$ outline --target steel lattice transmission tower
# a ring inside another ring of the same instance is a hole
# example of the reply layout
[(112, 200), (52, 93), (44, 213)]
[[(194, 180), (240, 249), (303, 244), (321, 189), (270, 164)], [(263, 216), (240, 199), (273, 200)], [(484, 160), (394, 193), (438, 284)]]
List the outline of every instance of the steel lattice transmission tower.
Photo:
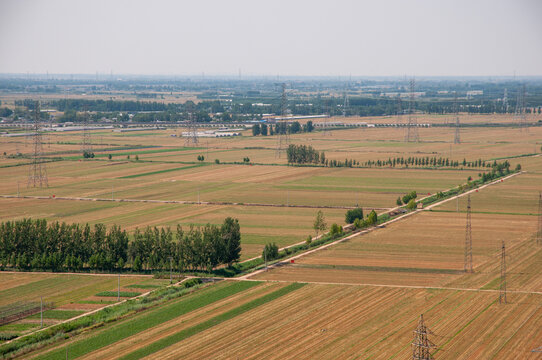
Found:
[(409, 85), (409, 97), (408, 118), (408, 122), (406, 127), (405, 142), (418, 142), (419, 140), (417, 119), (414, 113), (414, 101), (415, 95), (414, 91), (415, 85), (415, 80), (411, 78)]
[(506, 262), (505, 243), (503, 239), (502, 243), (501, 254), (501, 271), (500, 286), (499, 303), (504, 304), (502, 303), (507, 304), (506, 289)]
[(397, 115), (396, 122), (397, 126), (400, 126), (402, 123), (402, 117), (403, 113), (402, 104), (402, 100), (399, 94), (398, 93), (396, 100), (396, 117)]
[(472, 249), (472, 240), (471, 217), (471, 202), (470, 195), (468, 195), (466, 226), (465, 240), (464, 263), (464, 271), (471, 273), (473, 272)]
[(281, 115), (279, 119), (276, 123), (277, 127), (277, 144), (275, 157), (280, 158), (283, 151), (285, 151), (288, 146), (290, 142), (288, 122), (286, 119), (287, 113), (287, 107), (286, 84), (282, 82), (281, 86), (282, 90), (281, 97)]
[(346, 86), (343, 94), (344, 98), (343, 107), (342, 109), (343, 117), (346, 117), (347, 109), (348, 111), (349, 101), (347, 91)]
[(187, 108), (188, 116), (188, 130), (187, 132), (184, 146), (196, 145), (199, 143), (198, 128), (196, 122), (194, 118), (194, 110), (192, 106), (191, 107)]
[(82, 139), (81, 150), (83, 153), (91, 153), (92, 151), (91, 135), (89, 127), (89, 115), (87, 111), (83, 114), (83, 128)]
[(537, 239), (537, 243), (538, 245), (542, 245), (542, 192), (539, 192), (538, 212), (538, 224)]
[(521, 89), (521, 90), (518, 91), (515, 112), (515, 118), (518, 120), (520, 129), (522, 132), (523, 130), (528, 131), (527, 121), (526, 117), (525, 100), (525, 85), (523, 85)]
[(32, 137), (33, 143), (32, 163), (30, 165), (27, 186), (30, 187), (48, 187), (48, 178), (45, 164), (43, 160), (43, 149), (41, 129), (41, 119), (40, 104), (37, 100), (35, 104), (34, 114), (33, 131)]
[(460, 123), (458, 107), (457, 96), (457, 92), (454, 92), (454, 103), (453, 108), (455, 119), (455, 127), (454, 144), (460, 144), (461, 140), (460, 139)]
[(434, 358), (431, 354), (431, 350), (437, 346), (428, 339), (428, 335), (434, 335), (425, 325), (422, 313), (420, 316), (417, 328), (414, 331), (414, 338), (412, 344), (413, 350), (413, 354), (412, 359), (419, 360), (429, 360)]

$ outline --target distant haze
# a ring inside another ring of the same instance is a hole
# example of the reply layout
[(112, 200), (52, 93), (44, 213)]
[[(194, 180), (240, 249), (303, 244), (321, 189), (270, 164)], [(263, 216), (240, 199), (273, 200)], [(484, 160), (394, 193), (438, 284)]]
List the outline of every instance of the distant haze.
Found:
[(74, 73), (186, 75), (237, 75), (241, 70), (241, 75), (372, 76), (475, 76), (542, 75), (542, 1), (534, 0), (486, 1), (466, 0), (426, 1), (386, 0), (382, 1), (306, 0), (243, 1), (235, 0), (168, 1), (56, 0), (48, 1), (26, 0), (0, 0), (0, 73)]

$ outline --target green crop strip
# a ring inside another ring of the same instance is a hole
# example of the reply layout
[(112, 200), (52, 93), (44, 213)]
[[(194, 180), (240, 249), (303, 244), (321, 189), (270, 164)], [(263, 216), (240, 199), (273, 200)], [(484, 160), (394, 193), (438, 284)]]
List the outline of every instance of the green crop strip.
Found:
[(196, 165), (186, 166), (184, 167), (176, 168), (161, 170), (150, 172), (143, 173), (119, 177), (119, 179), (127, 179), (158, 174), (176, 171), (180, 170), (184, 170), (205, 166), (208, 164), (198, 164)]
[[(203, 291), (198, 292), (187, 298), (183, 298), (171, 304), (159, 307), (155, 310), (147, 312), (142, 316), (120, 323), (94, 336), (81, 340), (69, 345), (68, 350), (71, 358), (76, 358), (82, 356), (100, 348), (110, 345), (127, 337), (132, 336), (153, 327), (187, 313), (195, 310), (232, 295), (246, 290), (260, 284), (260, 282), (235, 282), (224, 287), (211, 287)], [(66, 346), (63, 346), (41, 356), (36, 359), (49, 360), (64, 359), (66, 351)]]
[(248, 303), (233, 309), (197, 325), (191, 327), (165, 338), (155, 342), (150, 345), (135, 351), (121, 358), (122, 360), (135, 359), (139, 359), (154, 353), (179, 342), (187, 338), (203, 331), (240, 315), (259, 306), (263, 305), (284, 295), (285, 295), (302, 287), (306, 284), (298, 283), (293, 283), (283, 288), (254, 300)]

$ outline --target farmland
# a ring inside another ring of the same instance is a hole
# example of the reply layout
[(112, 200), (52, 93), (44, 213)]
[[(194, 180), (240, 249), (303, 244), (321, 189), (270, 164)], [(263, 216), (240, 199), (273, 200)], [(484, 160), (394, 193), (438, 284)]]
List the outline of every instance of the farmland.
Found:
[[(412, 333), (422, 312), (436, 344), (436, 359), (529, 357), (540, 341), (542, 293), (540, 249), (534, 242), (542, 169), (539, 155), (542, 127), (532, 127), (528, 133), (512, 128), (475, 127), (462, 129), (462, 144), (452, 144), (453, 128), (420, 128), (420, 143), (404, 143), (402, 130), (391, 128), (358, 128), (291, 135), (292, 143), (312, 146), (331, 160), (373, 161), (399, 157), (441, 157), (456, 161), (509, 161), (512, 169), (519, 163), (525, 172), (471, 194), (474, 274), (463, 273), (466, 208), (465, 195), (329, 247), (253, 275), (245, 273), (247, 281), (233, 279), (210, 284), (151, 309), (127, 315), (89, 331), (71, 334), (62, 340), (41, 344), (32, 352), (19, 355), (25, 358), (48, 359), (64, 358), (67, 348), (70, 358), (289, 358), (406, 358), (411, 352)], [(344, 225), (346, 209), (362, 206), (366, 215), (373, 209), (382, 214), (396, 206), (396, 199), (413, 190), (421, 197), (464, 184), (470, 176), (475, 179), (489, 168), (463, 166), (455, 167), (402, 166), (358, 167), (288, 166), (285, 155), (275, 157), (276, 137), (252, 137), (247, 129), (241, 137), (202, 139), (198, 146), (184, 147), (184, 140), (170, 136), (183, 130), (171, 129), (132, 133), (92, 131), (95, 159), (83, 159), (80, 152), (81, 133), (52, 133), (45, 143), (49, 188), (26, 188), (30, 147), (23, 138), (0, 138), (1, 150), (7, 153), (0, 161), (0, 222), (30, 217), (72, 223), (119, 225), (131, 235), (136, 228), (217, 225), (229, 216), (239, 219), (241, 230), (241, 261), (260, 255), (265, 244), (273, 242), (282, 247), (298, 243), (314, 233), (313, 224), (317, 210), (323, 211), (328, 227), (334, 223)], [(0, 273), (0, 306), (41, 300), (54, 303), (54, 308), (43, 313), (46, 327), (117, 302), (117, 275), (29, 273)], [(135, 275), (121, 277), (121, 300), (161, 288), (170, 281)], [(39, 329), (39, 316), (33, 315), (0, 328), (1, 333), (23, 335)], [(499, 304), (501, 241), (507, 243), (508, 304)], [(476, 116), (461, 118), (467, 124), (490, 121), (506, 123), (510, 118)], [(353, 118), (346, 121), (394, 122), (388, 118)], [(423, 122), (443, 123), (445, 116), (423, 116)], [(8, 156), (20, 151), (24, 156)]]
[[(493, 293), (464, 293), (460, 291), (389, 288), (382, 288), (366, 286), (322, 285), (312, 284), (294, 287), (285, 283), (254, 284), (253, 287), (199, 306), (191, 311), (171, 317), (159, 324), (146, 324), (145, 334), (121, 330), (130, 325), (134, 326), (150, 315), (143, 314), (115, 325), (109, 326), (79, 340), (74, 339), (52, 349), (46, 348), (33, 358), (42, 359), (55, 359), (67, 348), (77, 358), (112, 358), (135, 359), (144, 357), (160, 359), (181, 358), (199, 359), (211, 357), (218, 358), (306, 358), (370, 358), (383, 354), (395, 358), (406, 358), (410, 352), (410, 341), (418, 316), (422, 313), (434, 334), (432, 340), (439, 345), (438, 356), (443, 359), (478, 357), (482, 352), (485, 357), (508, 358), (521, 354), (523, 358), (531, 358), (530, 351), (541, 339), (537, 330), (542, 320), (540, 295), (512, 294), (508, 305), (498, 305)], [(120, 335), (104, 343), (98, 340), (115, 330)], [(215, 290), (207, 289), (207, 293), (231, 289), (231, 285), (219, 284)], [(183, 300), (187, 306), (197, 295)]]

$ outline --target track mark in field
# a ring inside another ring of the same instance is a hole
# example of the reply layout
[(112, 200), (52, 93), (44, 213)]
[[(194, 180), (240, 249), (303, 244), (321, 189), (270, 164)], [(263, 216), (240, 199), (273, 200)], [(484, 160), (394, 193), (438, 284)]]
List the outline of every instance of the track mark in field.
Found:
[(140, 359), (156, 352), (179, 342), (187, 338), (226, 321), (236, 317), (248, 311), (258, 307), (278, 298), (291, 292), (297, 290), (305, 285), (301, 283), (293, 283), (272, 293), (265, 295), (246, 304), (224, 313), (204, 322), (179, 332), (156, 342), (144, 348), (140, 349), (120, 358), (121, 360)]

